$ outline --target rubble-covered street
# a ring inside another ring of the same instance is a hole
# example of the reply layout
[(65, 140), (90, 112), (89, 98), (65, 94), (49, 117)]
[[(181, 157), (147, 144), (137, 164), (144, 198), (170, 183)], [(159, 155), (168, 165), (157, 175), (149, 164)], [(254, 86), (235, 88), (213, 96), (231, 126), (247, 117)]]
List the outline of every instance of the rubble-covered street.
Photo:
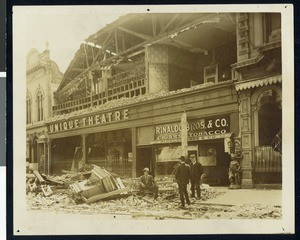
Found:
[[(268, 204), (263, 201), (259, 204), (259, 199), (255, 199), (256, 195), (263, 199), (265, 193), (271, 195), (270, 191), (266, 190), (247, 192), (243, 192), (243, 190), (229, 190), (225, 187), (221, 188), (211, 187), (206, 184), (201, 184), (201, 199), (191, 199), (191, 204), (184, 209), (179, 208), (180, 201), (177, 190), (177, 184), (169, 178), (165, 178), (157, 179), (159, 187), (159, 198), (155, 201), (151, 195), (143, 196), (139, 195), (138, 186), (139, 179), (125, 179), (121, 180), (115, 177), (106, 171), (106, 178), (114, 179), (118, 179), (120, 185), (117, 190), (111, 189), (107, 191), (107, 180), (104, 181), (103, 188), (106, 189), (105, 193), (100, 191), (96, 186), (100, 186), (100, 180), (94, 177), (97, 175), (100, 179), (105, 170), (97, 167), (89, 166), (85, 166), (82, 170), (75, 173), (69, 173), (59, 176), (50, 176), (40, 175), (36, 172), (33, 174), (27, 174), (27, 203), (29, 211), (50, 211), (62, 213), (71, 213), (92, 215), (99, 214), (125, 215), (131, 218), (144, 219), (157, 219), (161, 220), (166, 219), (281, 219), (281, 204)], [(100, 199), (89, 203), (89, 200), (85, 198), (88, 194), (93, 195), (88, 199), (96, 198)], [(236, 199), (231, 203), (227, 199), (231, 199), (230, 194)], [(247, 196), (248, 201), (238, 201), (238, 199), (242, 199)], [(249, 197), (252, 192), (254, 201), (250, 201)]]

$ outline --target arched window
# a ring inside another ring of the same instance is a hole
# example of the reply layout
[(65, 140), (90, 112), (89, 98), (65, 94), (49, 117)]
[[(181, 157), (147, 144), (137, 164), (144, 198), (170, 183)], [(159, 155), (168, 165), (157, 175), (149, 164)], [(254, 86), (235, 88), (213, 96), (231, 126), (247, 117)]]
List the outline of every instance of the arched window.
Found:
[(44, 98), (43, 94), (41, 90), (40, 89), (37, 93), (37, 121), (43, 121), (44, 119)]
[(32, 121), (32, 102), (31, 98), (29, 94), (27, 94), (26, 101), (26, 124), (30, 124)]
[(257, 100), (258, 114), (258, 127), (259, 137), (258, 135), (259, 142), (259, 146), (273, 146), (276, 140), (280, 134), (281, 136), (282, 122), (282, 114), (281, 97), (278, 92), (273, 89), (269, 89), (262, 92), (259, 96)]

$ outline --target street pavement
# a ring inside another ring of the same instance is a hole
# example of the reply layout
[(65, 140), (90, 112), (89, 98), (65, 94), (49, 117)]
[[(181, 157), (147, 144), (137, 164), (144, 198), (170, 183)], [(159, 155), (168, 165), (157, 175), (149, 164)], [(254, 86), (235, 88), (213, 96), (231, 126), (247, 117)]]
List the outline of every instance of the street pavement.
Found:
[(235, 190), (229, 189), (225, 187), (212, 187), (215, 189), (220, 192), (224, 192), (224, 194), (221, 194), (217, 196), (218, 197), (212, 199), (208, 199), (205, 203), (210, 204), (223, 204), (234, 205), (255, 204), (260, 204), (274, 206), (281, 206), (282, 204), (282, 190), (278, 190), (258, 189), (239, 189)]

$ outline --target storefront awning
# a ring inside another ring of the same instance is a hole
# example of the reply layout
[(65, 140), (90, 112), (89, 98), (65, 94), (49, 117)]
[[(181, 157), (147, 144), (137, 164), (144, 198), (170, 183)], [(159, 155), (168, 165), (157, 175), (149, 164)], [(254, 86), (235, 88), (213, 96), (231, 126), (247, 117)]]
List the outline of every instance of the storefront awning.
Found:
[(252, 80), (253, 79), (245, 81), (244, 81), (235, 85), (237, 91), (254, 88), (257, 87), (262, 86), (269, 85), (277, 83), (281, 83), (282, 81), (282, 76), (280, 75), (276, 76), (275, 76), (262, 79)]

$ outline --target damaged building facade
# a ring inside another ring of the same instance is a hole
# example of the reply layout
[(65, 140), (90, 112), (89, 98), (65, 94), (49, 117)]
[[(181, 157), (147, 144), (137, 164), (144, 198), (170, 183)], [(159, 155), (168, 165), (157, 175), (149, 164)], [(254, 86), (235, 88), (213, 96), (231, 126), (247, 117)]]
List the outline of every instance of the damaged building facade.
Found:
[(55, 105), (54, 93), (58, 87), (64, 75), (60, 71), (56, 63), (50, 59), (50, 52), (48, 49), (48, 43), (46, 49), (41, 53), (36, 49), (29, 50), (26, 60), (26, 106), (26, 162), (32, 166), (32, 168), (37, 169), (42, 173), (49, 172), (48, 165), (48, 131), (45, 122), (52, 114), (52, 106)]
[[(255, 183), (281, 183), (281, 177), (281, 27), (280, 14), (254, 13), (154, 13), (150, 14), (129, 14), (123, 16), (87, 38), (77, 51), (66, 72), (54, 96), (56, 103), (52, 110), (53, 114), (46, 124), (48, 133), (48, 159), (49, 173), (59, 173), (63, 170), (78, 169), (86, 163), (99, 165), (123, 177), (135, 177), (141, 175), (143, 167), (149, 167), (153, 175), (172, 175), (179, 156), (182, 155), (181, 138), (181, 117), (185, 112), (188, 130), (187, 137), (188, 143), (187, 154), (196, 153), (203, 166), (207, 180), (210, 184), (221, 185), (228, 184), (228, 169), (231, 153), (235, 153), (242, 167), (242, 188), (252, 188)], [(278, 119), (270, 124), (270, 119)]]

